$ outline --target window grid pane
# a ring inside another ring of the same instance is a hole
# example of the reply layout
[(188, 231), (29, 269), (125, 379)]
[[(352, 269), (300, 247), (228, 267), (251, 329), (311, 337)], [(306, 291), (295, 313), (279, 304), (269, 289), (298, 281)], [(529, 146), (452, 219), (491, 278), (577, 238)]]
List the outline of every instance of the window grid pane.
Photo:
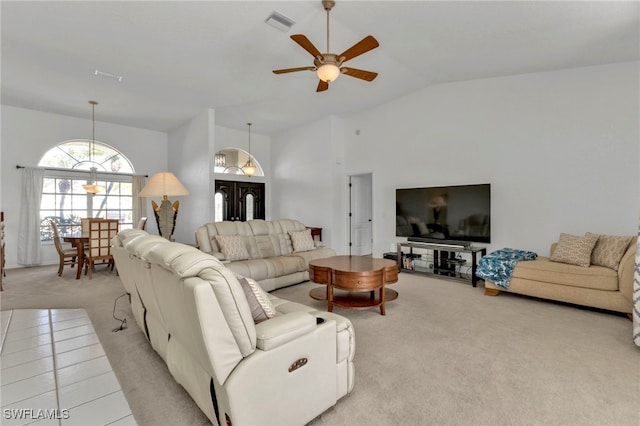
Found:
[(45, 177), (43, 183), (43, 190), (40, 213), (41, 241), (53, 241), (53, 235), (50, 225), (50, 220), (54, 220), (59, 226), (61, 234), (77, 232), (81, 230), (80, 219), (88, 217), (118, 219), (122, 229), (132, 228), (132, 183), (105, 181), (98, 181), (97, 184), (106, 188), (105, 193), (93, 195), (87, 194), (82, 186), (87, 181), (83, 179), (52, 177)]

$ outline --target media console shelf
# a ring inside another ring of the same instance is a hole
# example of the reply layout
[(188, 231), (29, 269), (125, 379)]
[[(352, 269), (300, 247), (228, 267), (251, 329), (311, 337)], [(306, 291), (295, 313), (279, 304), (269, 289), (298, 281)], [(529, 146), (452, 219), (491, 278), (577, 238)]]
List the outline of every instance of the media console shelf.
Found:
[[(455, 245), (431, 243), (409, 242), (397, 243), (397, 255), (396, 259), (399, 272), (421, 273), (427, 275), (434, 275), (443, 276), (466, 282), (471, 281), (473, 287), (477, 287), (477, 281), (481, 279), (476, 274), (478, 255), (482, 256), (486, 255), (486, 248), (482, 247), (464, 247)], [(464, 277), (459, 272), (462, 266), (466, 264), (466, 260), (457, 258), (456, 253), (471, 253), (471, 273), (469, 278)], [(425, 262), (422, 258), (422, 254), (418, 253), (414, 253), (414, 250), (426, 250), (433, 251), (433, 258)], [(416, 268), (416, 261), (430, 263), (420, 268)]]

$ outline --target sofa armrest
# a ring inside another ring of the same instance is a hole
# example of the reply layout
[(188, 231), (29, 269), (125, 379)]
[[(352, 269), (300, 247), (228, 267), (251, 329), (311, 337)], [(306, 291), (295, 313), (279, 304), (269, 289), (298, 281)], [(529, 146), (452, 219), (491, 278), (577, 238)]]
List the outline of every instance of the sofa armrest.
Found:
[(206, 226), (203, 226), (196, 229), (195, 235), (196, 243), (196, 247), (202, 251), (209, 253), (213, 251)]
[(211, 251), (209, 252), (203, 250), (199, 250), (201, 251), (216, 258), (218, 260), (223, 263), (227, 260), (224, 254), (220, 252)]
[(214, 252), (216, 251), (208, 253), (215, 257), (222, 262), (223, 262), (227, 260), (225, 255), (224, 254), (220, 252)]
[(275, 317), (265, 321), (256, 324), (257, 348), (266, 351), (276, 348), (301, 336), (311, 332), (317, 327), (316, 317), (306, 312), (292, 312), (287, 314)]
[(619, 264), (618, 271), (618, 284), (620, 293), (631, 302), (633, 299), (633, 280), (635, 265), (635, 258), (636, 244), (632, 244), (623, 256)]

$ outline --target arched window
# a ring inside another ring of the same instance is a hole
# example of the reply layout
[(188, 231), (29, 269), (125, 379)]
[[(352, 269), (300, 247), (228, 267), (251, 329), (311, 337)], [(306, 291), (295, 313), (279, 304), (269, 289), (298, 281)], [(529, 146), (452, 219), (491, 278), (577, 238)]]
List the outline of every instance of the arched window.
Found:
[(243, 167), (250, 157), (256, 169), (254, 176), (264, 176), (263, 169), (253, 156), (250, 156), (249, 153), (243, 150), (235, 148), (228, 148), (217, 151), (214, 158), (214, 173), (219, 173), (239, 175), (244, 175)]
[(80, 139), (63, 142), (50, 149), (42, 158), (39, 164), (40, 167), (60, 168), (82, 170), (89, 170), (94, 166), (98, 171), (133, 174), (133, 168), (129, 160), (114, 148), (106, 144), (96, 141), (92, 152), (91, 147), (92, 141)]
[[(81, 218), (104, 218), (120, 220), (120, 229), (133, 228), (133, 213), (132, 178), (134, 170), (132, 164), (121, 152), (106, 144), (96, 141), (91, 149), (92, 141), (79, 139), (62, 142), (46, 152), (38, 164), (45, 169), (40, 215), (41, 241), (52, 241), (52, 231), (49, 223), (51, 219), (58, 223), (61, 233), (80, 231)], [(93, 179), (90, 173), (91, 168), (96, 168), (95, 183), (103, 189), (95, 195), (88, 194), (82, 185)]]

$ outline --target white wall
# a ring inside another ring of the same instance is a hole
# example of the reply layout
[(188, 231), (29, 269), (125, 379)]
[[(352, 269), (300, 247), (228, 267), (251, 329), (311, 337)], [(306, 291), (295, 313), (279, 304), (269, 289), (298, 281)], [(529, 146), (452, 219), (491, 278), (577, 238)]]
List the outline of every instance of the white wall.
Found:
[[(340, 253), (347, 253), (347, 175), (372, 172), (373, 178), (374, 255), (381, 256), (395, 240), (395, 187), (492, 183), (492, 249), (506, 246), (533, 250), (545, 255), (560, 232), (582, 234), (586, 231), (615, 234), (635, 234), (640, 210), (639, 62), (627, 63), (437, 85), (344, 119), (330, 116), (271, 138), (252, 131), (252, 152), (267, 173), (267, 219), (295, 218), (310, 226), (323, 227), (323, 240)], [(175, 172), (193, 195), (182, 198), (175, 238), (180, 242), (192, 243), (195, 228), (213, 219), (211, 165), (215, 150), (233, 146), (247, 149), (247, 132), (215, 126), (215, 112), (208, 109), (180, 128), (168, 134), (99, 122), (95, 123), (97, 139), (118, 149), (132, 161), (137, 173), (150, 174), (167, 170)], [(90, 137), (92, 121), (3, 105), (0, 150), (2, 207), (7, 215), (7, 267), (16, 267), (16, 238), (20, 201), (20, 173), (14, 165), (35, 166), (47, 149), (64, 140)], [(50, 264), (58, 261), (53, 247), (45, 247), (44, 257)], [(151, 217), (148, 229), (156, 233), (155, 221)]]
[[(17, 267), (17, 237), (21, 200), (21, 171), (16, 169), (16, 165), (36, 167), (45, 152), (60, 142), (77, 138), (92, 139), (92, 119), (83, 119), (1, 105), (2, 123), (0, 146), (1, 156), (1, 180), (2, 208), (5, 212), (6, 228), (6, 259), (8, 268)], [(114, 147), (124, 154), (134, 166), (136, 174), (149, 174), (156, 170), (164, 170), (167, 166), (167, 138), (165, 133), (111, 124), (96, 120), (96, 140)], [(45, 245), (42, 254), (44, 264), (58, 262), (58, 256), (53, 245)]]
[[(248, 131), (235, 130), (215, 125), (215, 110), (207, 109), (182, 126), (169, 133), (169, 155), (168, 170), (173, 171), (190, 192), (190, 196), (173, 198), (180, 201), (180, 208), (174, 234), (175, 241), (190, 244), (195, 244), (195, 230), (206, 223), (214, 221), (214, 179), (229, 179), (231, 175), (213, 174), (213, 159), (216, 152), (221, 149), (233, 147), (248, 151)], [(268, 175), (270, 165), (270, 138), (255, 132), (255, 125), (251, 135), (251, 152)], [(249, 180), (266, 183), (267, 197), (266, 214), (269, 215), (268, 177), (249, 177), (233, 175), (232, 180)]]
[[(347, 232), (332, 220), (335, 198), (344, 199), (344, 194), (332, 186), (334, 171), (346, 175), (369, 171), (373, 172), (374, 255), (381, 256), (395, 240), (395, 188), (405, 187), (484, 183), (492, 183), (492, 242), (488, 249), (507, 247), (529, 249), (546, 256), (551, 242), (556, 241), (561, 231), (581, 235), (588, 232), (632, 235), (636, 232), (640, 207), (639, 96), (639, 62), (626, 63), (437, 85), (344, 119), (344, 163), (340, 172), (327, 148), (331, 137), (332, 122), (323, 120), (273, 138), (274, 210), (280, 216), (297, 218), (310, 225), (326, 225), (339, 249)], [(347, 212), (342, 202), (338, 216)]]
[(344, 132), (342, 121), (335, 117), (327, 117), (307, 126), (290, 130), (272, 139), (272, 152), (273, 166), (271, 171), (273, 188), (271, 197), (273, 219), (286, 218), (299, 220), (306, 225), (323, 228), (323, 242), (343, 254), (345, 227), (341, 218), (344, 213), (344, 192), (343, 145), (342, 141)]
[(168, 147), (169, 157), (167, 170), (173, 172), (176, 176), (190, 192), (189, 196), (168, 198), (172, 202), (179, 201), (180, 205), (173, 237), (178, 242), (189, 244), (195, 244), (195, 229), (208, 221), (209, 212), (212, 208), (212, 199), (210, 195), (212, 191), (210, 158), (213, 158), (214, 150), (214, 137), (213, 124), (215, 120), (215, 112), (209, 109), (203, 111), (187, 123), (171, 132), (168, 137)]

